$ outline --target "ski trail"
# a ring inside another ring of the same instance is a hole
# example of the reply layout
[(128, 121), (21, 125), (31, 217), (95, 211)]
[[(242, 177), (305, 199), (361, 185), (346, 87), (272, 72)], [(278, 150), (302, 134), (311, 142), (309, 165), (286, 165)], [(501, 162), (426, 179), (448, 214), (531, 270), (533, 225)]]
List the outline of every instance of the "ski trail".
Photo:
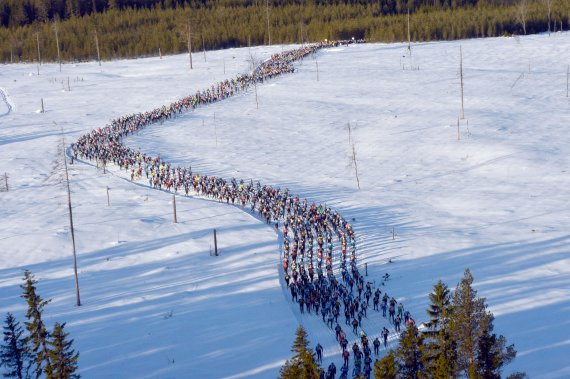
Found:
[[(298, 323), (308, 327), (308, 332), (320, 330), (317, 334), (322, 338), (328, 340), (327, 342), (323, 341), (327, 346), (324, 352), (325, 363), (336, 361), (338, 364), (338, 358), (342, 350), (336, 341), (334, 330), (325, 323), (323, 323), (319, 314), (312, 313), (308, 311), (304, 312), (297, 308), (295, 302), (291, 302), (291, 310)], [(362, 333), (366, 330), (370, 343), (375, 338), (380, 336), (381, 330), (385, 327), (389, 330), (388, 347), (391, 347), (399, 338), (399, 333), (394, 330), (394, 325), (390, 322), (386, 316), (382, 316), (379, 311), (375, 311), (369, 308), (368, 315), (364, 316), (362, 323), (356, 330)], [(339, 315), (339, 324), (344, 331), (349, 342), (349, 349), (352, 344), (360, 342), (360, 336), (358, 332), (354, 333), (350, 325), (346, 325), (343, 321), (344, 316), (341, 312)], [(283, 234), (288, 232), (280, 232), (277, 228), (276, 232), (279, 245), (278, 249), (280, 261), (283, 259), (290, 261), (288, 254), (283, 251), (283, 243), (285, 239), (290, 237)], [(284, 279), (284, 270), (278, 262), (277, 269), (278, 279), (282, 289), (283, 295), (286, 300), (290, 299), (288, 287)], [(336, 274), (332, 274), (341, 284), (343, 280), (339, 277), (340, 265), (340, 251), (336, 251), (338, 254), (331, 254), (331, 262), (335, 269)], [(252, 73), (253, 81), (260, 84), (273, 77), (259, 79), (256, 75), (261, 71), (265, 64), (272, 60), (266, 60), (255, 68)], [(156, 123), (158, 119), (152, 119), (152, 112), (144, 113), (144, 117), (151, 120), (146, 120), (136, 126), (138, 130)], [(238, 205), (231, 204), (263, 222), (264, 221), (259, 208), (257, 213), (252, 206), (251, 212), (247, 212), (246, 207), (240, 206), (238, 201)], [(203, 198), (212, 201), (220, 201), (211, 195), (201, 193), (191, 189), (189, 195), (192, 197)], [(248, 93), (247, 89), (251, 89), (252, 83), (246, 83), (246, 86), (242, 86), (241, 90), (226, 97), (219, 98), (215, 98), (215, 102), (222, 101), (227, 98), (232, 97), (238, 93)], [(116, 175), (128, 180), (120, 168), (115, 167), (111, 169), (112, 165), (108, 165), (108, 170)], [(183, 111), (181, 107), (179, 113), (185, 113), (196, 109), (207, 104), (198, 103), (191, 106), (187, 106)], [(283, 222), (285, 217), (282, 213), (280, 216), (273, 215), (274, 221)], [(307, 53), (286, 63), (290, 64), (296, 60), (301, 60), (310, 53)], [(159, 188), (159, 190), (165, 192), (172, 192), (171, 187)], [(86, 160), (75, 158), (79, 161), (92, 165), (92, 163), (87, 162), (88, 158)], [(128, 132), (120, 136), (124, 141), (128, 136)], [(344, 232), (348, 233), (348, 226), (340, 228)], [(71, 148), (67, 148), (67, 155), (72, 156)], [(143, 185), (134, 181), (131, 175), (130, 181), (138, 185)], [(356, 259), (356, 247), (353, 248), (354, 259)], [(278, 77), (287, 72), (284, 71), (275, 75)], [(293, 199), (293, 194), (288, 194), (291, 200)], [(338, 250), (339, 246), (337, 241), (335, 250)], [(316, 52), (319, 49), (315, 47), (312, 53)], [(320, 267), (321, 259), (319, 256), (319, 269)], [(302, 258), (300, 264), (304, 266)], [(350, 361), (355, 362), (352, 356)], [(329, 231), (333, 234), (333, 228)], [(178, 191), (176, 186), (174, 192)], [(350, 293), (354, 294), (351, 288)], [(181, 191), (180, 196), (184, 196)], [(172, 114), (176, 117), (176, 113)], [(161, 108), (166, 110), (166, 107)], [(388, 349), (383, 348), (384, 351)], [(8, 104), (7, 100), (4, 101)], [(312, 262), (312, 258), (309, 260)]]
[(6, 93), (6, 90), (1, 87), (0, 88), (0, 97), (5, 105), (6, 105), (6, 111), (5, 113), (1, 113), (0, 116), (5, 116), (9, 114), (13, 111), (14, 108), (12, 103), (9, 101), (8, 96)]

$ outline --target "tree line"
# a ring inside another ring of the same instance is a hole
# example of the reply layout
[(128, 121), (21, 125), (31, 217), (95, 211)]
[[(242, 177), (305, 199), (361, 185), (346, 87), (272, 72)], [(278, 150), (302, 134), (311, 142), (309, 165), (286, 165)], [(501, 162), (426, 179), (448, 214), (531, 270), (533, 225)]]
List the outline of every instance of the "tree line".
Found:
[(47, 379), (76, 379), (80, 377), (76, 372), (78, 368), (78, 360), (79, 354), (72, 348), (73, 340), (69, 340), (69, 334), (64, 331), (65, 323), (56, 322), (51, 333), (47, 328), (43, 318), (43, 311), (45, 307), (52, 300), (45, 300), (37, 292), (36, 287), (37, 281), (29, 271), (25, 271), (24, 282), (21, 286), (23, 292), (21, 296), (27, 303), (26, 320), (24, 324), (25, 332), (21, 325), (11, 313), (7, 313), (3, 330), (3, 341), (0, 345), (0, 371), (5, 378), (13, 378), (24, 379), (45, 377)]
[(71, 0), (0, 0), (0, 27), (15, 27), (58, 19), (63, 20), (75, 17), (81, 17), (97, 13), (101, 13), (111, 10), (142, 9), (164, 10), (169, 9), (198, 9), (205, 8), (211, 10), (221, 7), (236, 8), (254, 8), (266, 6), (273, 8), (294, 5), (310, 6), (367, 5), (372, 6), (376, 15), (385, 15), (412, 12), (422, 8), (438, 9), (455, 9), (468, 6), (505, 5), (512, 5), (513, 0), (209, 0)]
[[(473, 379), (500, 379), (504, 367), (516, 357), (515, 345), (507, 345), (506, 338), (494, 332), (494, 316), (487, 308), (485, 298), (479, 297), (473, 286), (473, 275), (466, 269), (453, 294), (445, 283), (438, 281), (429, 295), (429, 305), (427, 310), (428, 320), (419, 328), (412, 323), (401, 333), (398, 345), (374, 364), (374, 378), (379, 379), (404, 379), (457, 378), (462, 377)], [(309, 345), (307, 333), (302, 326), (298, 327), (292, 348), (293, 356), (285, 362), (280, 371), (280, 379), (320, 379), (322, 371)], [(525, 373), (516, 372), (507, 376), (508, 379), (522, 379), (527, 377)], [(360, 374), (359, 379), (364, 378), (364, 374)]]
[(228, 48), (271, 43), (299, 43), (326, 39), (337, 40), (354, 38), (382, 42), (402, 41), (407, 39), (407, 12), (410, 8), (410, 34), (413, 41), (446, 40), (519, 34), (527, 34), (570, 28), (570, 2), (558, 0), (392, 0), (369, 1), (359, 0), (344, 1), (332, 0), (296, 1), (230, 0), (200, 1), (163, 0), (0, 0), (0, 62), (32, 62), (38, 60), (38, 44), (42, 61), (58, 60), (58, 40), (61, 59), (66, 62), (91, 60), (97, 57), (96, 38), (99, 43), (101, 59), (106, 60), (159, 55), (159, 48), (162, 54), (175, 54), (187, 51), (189, 34), (193, 50)]

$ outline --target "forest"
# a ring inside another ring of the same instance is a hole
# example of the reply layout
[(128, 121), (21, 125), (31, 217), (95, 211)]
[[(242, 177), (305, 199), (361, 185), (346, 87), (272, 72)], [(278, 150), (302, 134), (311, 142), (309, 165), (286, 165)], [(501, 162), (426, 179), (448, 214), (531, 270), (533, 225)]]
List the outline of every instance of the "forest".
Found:
[(171, 54), (187, 52), (189, 47), (194, 51), (266, 44), (296, 43), (355, 38), (375, 42), (391, 42), (407, 40), (407, 20), (410, 13), (410, 37), (412, 41), (450, 40), (566, 30), (570, 28), (570, 2), (559, 0), (407, 0), (288, 0), (284, 1), (234, 0), (195, 1), (191, 0), (0, 0), (0, 62), (58, 61), (69, 62), (97, 59), (97, 49), (102, 60)]

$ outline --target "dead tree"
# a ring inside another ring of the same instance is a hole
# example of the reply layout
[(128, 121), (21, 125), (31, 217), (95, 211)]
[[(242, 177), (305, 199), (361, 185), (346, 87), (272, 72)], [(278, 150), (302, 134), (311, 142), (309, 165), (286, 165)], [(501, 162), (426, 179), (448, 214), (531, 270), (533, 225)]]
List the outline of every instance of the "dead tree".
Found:
[(58, 28), (57, 21), (58, 20), (54, 21), (54, 28), (56, 43), (59, 68), (60, 73), (62, 70), (62, 66), (60, 54), (60, 50), (58, 34)]
[(548, 33), (550, 37), (551, 27), (551, 16), (552, 4), (553, 0), (543, 0), (543, 1), (547, 8), (548, 26)]
[(101, 66), (100, 50), (98, 37), (96, 28), (94, 31), (94, 36), (96, 48), (97, 54), (97, 58), (99, 66)]
[(269, 7), (269, 0), (266, 0), (266, 17), (267, 25), (268, 41), (268, 45), (271, 45), (271, 41), (270, 26)]
[(76, 298), (76, 305), (81, 306), (79, 285), (78, 280), (77, 265), (77, 261), (75, 240), (73, 220), (70, 189), (67, 162), (65, 151), (65, 143), (62, 134), (62, 141), (63, 147), (62, 151), (65, 171), (65, 178), (67, 187), (68, 203), (69, 218), (71, 234), (72, 239), (73, 255), (74, 274), (75, 278)]
[(355, 145), (353, 142), (352, 147), (352, 162), (354, 166), (355, 170), (355, 174), (357, 182), (358, 189), (360, 189), (359, 178), (357, 166), (356, 153)]
[(190, 20), (188, 20), (187, 27), (187, 45), (189, 57), (190, 69), (193, 69), (192, 54), (192, 33), (191, 24)]
[(411, 58), (412, 53), (411, 48), (411, 43), (410, 26), (410, 13), (408, 8), (407, 15), (407, 27), (408, 45), (408, 50)]
[(251, 42), (250, 38), (248, 38), (249, 52), (249, 61), (251, 69), (251, 74), (253, 78), (254, 90), (255, 92), (256, 108), (259, 109), (258, 97), (257, 86), (257, 79), (256, 74), (258, 62), (251, 50)]
[(460, 76), (461, 96), (461, 119), (464, 119), (464, 91), (463, 74), (462, 55), (462, 48), (460, 44)]
[(526, 36), (526, 24), (528, 11), (528, 7), (527, 0), (520, 0), (517, 6), (517, 15), (516, 17), (518, 22), (520, 23), (523, 28), (523, 32)]
[(38, 59), (37, 70), (37, 74), (40, 75), (41, 56), (40, 49), (39, 36), (39, 32), (36, 32), (37, 49)]

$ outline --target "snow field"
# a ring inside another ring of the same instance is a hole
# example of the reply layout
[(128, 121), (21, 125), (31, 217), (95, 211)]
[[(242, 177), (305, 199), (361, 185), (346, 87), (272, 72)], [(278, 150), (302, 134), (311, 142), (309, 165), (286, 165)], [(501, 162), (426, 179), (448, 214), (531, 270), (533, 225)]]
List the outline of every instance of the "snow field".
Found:
[[(417, 321), (422, 321), (429, 291), (439, 277), (453, 287), (466, 267), (472, 268), (479, 294), (486, 297), (496, 317), (496, 330), (517, 346), (519, 357), (506, 371), (525, 370), (533, 377), (562, 378), (570, 374), (566, 360), (570, 347), (567, 335), (570, 277), (568, 189), (568, 100), (565, 96), (565, 67), (570, 58), (569, 34), (414, 44), (412, 63), (403, 45), (359, 45), (326, 50), (318, 54), (319, 82), (314, 59), (305, 59), (297, 72), (258, 86), (259, 110), (252, 92), (198, 110), (161, 126), (152, 126), (124, 142), (176, 164), (191, 165), (195, 171), (227, 177), (252, 178), (291, 189), (292, 193), (332, 206), (354, 222), (361, 264), (368, 263), (370, 281), (378, 282), (386, 271), (393, 277), (382, 289), (405, 303)], [(105, 63), (101, 69), (94, 63), (66, 65), (61, 75), (56, 65), (43, 65), (38, 78), (33, 65), (6, 65), (0, 72), (0, 86), (7, 90), (17, 110), (0, 117), (0, 172), (8, 171), (13, 191), (1, 193), (0, 272), (0, 312), (13, 311), (21, 321), (24, 309), (18, 286), (24, 267), (37, 274), (41, 295), (53, 299), (46, 312), (48, 324), (65, 320), (81, 354), (80, 365), (83, 377), (254, 377), (273, 378), (287, 356), (298, 321), (308, 327), (312, 345), (320, 342), (325, 348), (324, 365), (341, 363), (333, 333), (315, 316), (301, 316), (280, 284), (278, 241), (272, 229), (237, 208), (203, 200), (178, 197), (179, 224), (171, 224), (171, 195), (127, 182), (125, 172), (104, 173), (80, 162), (70, 167), (83, 302), (82, 308), (75, 308), (65, 192), (61, 181), (60, 126), (64, 128), (67, 143), (120, 115), (152, 109), (248, 69), (248, 49), (209, 52), (207, 63), (195, 57), (195, 71), (186, 71), (187, 55)], [(460, 122), (461, 141), (457, 141), (457, 120), (459, 113), (459, 43), (463, 50), (466, 119)], [(222, 257), (208, 256), (214, 226), (219, 232)], [(354, 142), (362, 190), (358, 192), (350, 160)], [(370, 335), (388, 323), (378, 315), (370, 320)], [(262, 58), (281, 47), (253, 49)], [(39, 98), (45, 98), (47, 113), (38, 114)], [(106, 205), (106, 186), (110, 187), (112, 207)], [(72, 92), (63, 91), (69, 75)], [(350, 142), (346, 125), (353, 126)], [(417, 72), (401, 68), (420, 66)]]

